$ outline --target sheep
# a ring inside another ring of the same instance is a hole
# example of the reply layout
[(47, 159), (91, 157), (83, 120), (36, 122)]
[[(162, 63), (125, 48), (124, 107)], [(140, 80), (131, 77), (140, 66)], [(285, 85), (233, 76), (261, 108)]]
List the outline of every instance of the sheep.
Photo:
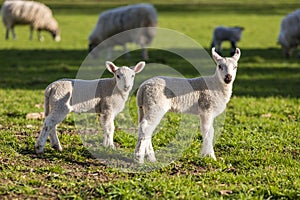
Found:
[(60, 41), (60, 32), (57, 21), (53, 18), (52, 11), (47, 6), (41, 3), (32, 1), (28, 1), (18, 0), (10, 1), (6, 0), (1, 9), (3, 23), (6, 28), (6, 32), (5, 39), (8, 40), (10, 30), (12, 33), (13, 39), (16, 39), (16, 35), (14, 29), (14, 25), (29, 24), (30, 26), (30, 35), (29, 39), (32, 40), (33, 34), (33, 30), (37, 30), (38, 34), (38, 38), (41, 42), (44, 40), (40, 32), (43, 30), (50, 32), (52, 36), (55, 41)]
[[(143, 4), (137, 4), (120, 7), (103, 12), (99, 17), (98, 21), (93, 31), (89, 36), (89, 52), (91, 52), (96, 46), (104, 41), (103, 46), (108, 49), (107, 55), (107, 59), (111, 58), (111, 54), (112, 48), (116, 45), (122, 45), (126, 54), (128, 51), (125, 43), (135, 43), (141, 46), (142, 50), (142, 56), (144, 60), (148, 59), (148, 54), (146, 49), (146, 46), (150, 44), (154, 37), (156, 33), (157, 19), (157, 13), (155, 8), (150, 4), (141, 3)], [(118, 34), (123, 32), (128, 31), (123, 34)], [(97, 52), (94, 52), (95, 56), (97, 55)], [(111, 37), (115, 35), (115, 37)]]
[(235, 54), (235, 50), (237, 46), (236, 43), (236, 42), (240, 41), (242, 35), (242, 31), (245, 29), (242, 27), (237, 26), (233, 27), (229, 27), (219, 26), (215, 28), (213, 34), (213, 38), (211, 46), (212, 48), (215, 47), (217, 52), (221, 55), (222, 51), (222, 42), (225, 41), (230, 41), (231, 43), (231, 53), (230, 51), (231, 56)]
[(294, 12), (289, 14), (282, 20), (281, 25), (280, 32), (278, 38), (278, 42), (281, 46), (284, 54), (286, 58), (287, 58), (291, 57), (293, 49), (297, 47), (300, 43), (300, 9), (299, 9)]
[(216, 160), (216, 158), (213, 147), (214, 130), (213, 125), (214, 118), (224, 111), (231, 97), (233, 85), (235, 79), (237, 68), (237, 63), (240, 57), (241, 53), (239, 48), (236, 48), (236, 52), (232, 57), (224, 58), (217, 54), (214, 47), (212, 51), (213, 58), (217, 65), (216, 70), (214, 75), (188, 79), (184, 78), (179, 78), (160, 76), (149, 79), (142, 83), (139, 88), (137, 94), (138, 118), (139, 122), (138, 127), (138, 139), (134, 154), (134, 159), (139, 163), (144, 163), (144, 157), (147, 156), (150, 162), (155, 162), (156, 159), (151, 140), (153, 132), (166, 112), (187, 113), (199, 115), (201, 123), (200, 129), (203, 137), (203, 145), (201, 151), (201, 155), (211, 157)]
[(35, 152), (39, 154), (43, 153), (45, 143), (49, 134), (50, 134), (50, 139), (51, 147), (62, 152), (62, 147), (56, 133), (56, 125), (65, 119), (66, 115), (71, 112), (80, 113), (99, 113), (101, 126), (103, 130), (104, 134), (103, 146), (108, 147), (115, 148), (113, 141), (114, 127), (114, 118), (123, 110), (126, 101), (133, 86), (135, 74), (141, 72), (145, 66), (145, 62), (141, 61), (132, 68), (126, 67), (127, 66), (119, 67), (115, 66), (113, 62), (106, 61), (106, 67), (108, 71), (114, 74), (113, 78), (89, 80), (71, 79), (62, 79), (52, 83), (46, 88), (44, 96), (45, 96), (44, 111), (46, 117), (41, 131), (36, 141), (35, 148)]

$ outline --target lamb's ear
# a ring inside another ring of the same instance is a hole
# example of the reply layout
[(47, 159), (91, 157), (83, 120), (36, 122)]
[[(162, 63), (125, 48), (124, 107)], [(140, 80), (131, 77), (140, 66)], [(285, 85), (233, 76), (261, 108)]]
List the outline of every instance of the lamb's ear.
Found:
[(222, 57), (215, 51), (215, 47), (213, 47), (212, 50), (212, 56), (215, 62), (217, 63), (224, 58)]
[(135, 73), (137, 73), (141, 72), (144, 68), (146, 64), (144, 61), (140, 61), (142, 62), (137, 63), (135, 67), (133, 69)]
[(115, 73), (118, 69), (118, 67), (114, 65), (115, 64), (109, 61), (106, 61), (106, 67), (111, 73)]
[(233, 57), (237, 62), (239, 60), (241, 53), (240, 49), (238, 48), (236, 48), (235, 53), (233, 56)]

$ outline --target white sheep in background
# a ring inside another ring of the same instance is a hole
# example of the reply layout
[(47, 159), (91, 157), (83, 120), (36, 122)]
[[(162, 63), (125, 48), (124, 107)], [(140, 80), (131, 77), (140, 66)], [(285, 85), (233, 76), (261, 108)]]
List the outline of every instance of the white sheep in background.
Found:
[(284, 18), (281, 23), (281, 27), (280, 32), (278, 38), (278, 43), (281, 44), (284, 55), (288, 58), (292, 55), (292, 50), (297, 47), (300, 43), (300, 9), (299, 9), (292, 13), (291, 13)]
[(1, 8), (2, 18), (3, 23), (6, 27), (6, 31), (5, 40), (9, 39), (9, 32), (11, 31), (14, 39), (16, 39), (16, 35), (14, 29), (14, 25), (25, 24), (30, 24), (30, 40), (32, 40), (33, 34), (33, 30), (37, 30), (38, 34), (38, 38), (41, 42), (44, 39), (41, 35), (41, 30), (45, 30), (51, 33), (52, 36), (55, 41), (60, 41), (60, 32), (57, 21), (53, 18), (52, 11), (47, 6), (41, 3), (32, 1), (15, 0), (13, 1), (5, 1)]
[(36, 142), (35, 147), (36, 154), (43, 153), (44, 146), (48, 136), (50, 133), (50, 139), (51, 147), (61, 151), (62, 149), (60, 142), (56, 133), (56, 125), (65, 119), (68, 113), (72, 112), (79, 113), (87, 112), (92, 113), (99, 113), (101, 126), (103, 130), (104, 134), (103, 146), (114, 148), (113, 140), (114, 128), (114, 120), (118, 113), (122, 111), (125, 105), (125, 103), (133, 86), (135, 74), (143, 70), (146, 62), (139, 62), (135, 67), (131, 68), (125, 66), (121, 67), (117, 67), (111, 62), (107, 61), (106, 66), (109, 71), (114, 74), (113, 78), (90, 80), (68, 79), (64, 79), (53, 82), (45, 89), (45, 120), (40, 134)]
[[(107, 58), (110, 58), (112, 49), (115, 45), (122, 45), (126, 54), (127, 52), (126, 43), (135, 43), (140, 45), (143, 50), (142, 55), (144, 59), (148, 59), (148, 55), (147, 53), (146, 46), (150, 44), (154, 37), (156, 33), (157, 19), (157, 13), (154, 7), (150, 4), (146, 4), (138, 4), (120, 7), (103, 12), (99, 17), (98, 21), (95, 28), (92, 32), (89, 37), (89, 53), (99, 44), (109, 38), (110, 38), (104, 45), (108, 50)], [(129, 30), (133, 30), (125, 34), (119, 36), (111, 38), (111, 37), (115, 35)], [(98, 52), (94, 52), (95, 54)], [(144, 29), (137, 29), (142, 28)]]
[(137, 94), (137, 103), (139, 116), (138, 137), (135, 152), (135, 160), (140, 163), (144, 163), (144, 157), (147, 156), (149, 161), (154, 162), (156, 161), (155, 155), (152, 144), (151, 139), (153, 132), (167, 111), (175, 112), (196, 114), (200, 116), (201, 126), (201, 130), (203, 138), (203, 144), (201, 152), (201, 156), (208, 156), (216, 159), (213, 147), (214, 130), (213, 125), (214, 118), (220, 114), (225, 110), (226, 106), (230, 99), (237, 70), (237, 63), (241, 54), (240, 50), (237, 48), (233, 57), (225, 58), (218, 55), (213, 47), (212, 52), (213, 58), (217, 65), (216, 70), (214, 75), (188, 79), (182, 78), (164, 77), (160, 76), (149, 79), (140, 85)]
[(242, 27), (229, 27), (219, 26), (215, 28), (213, 34), (213, 40), (211, 46), (212, 48), (215, 47), (217, 52), (221, 55), (222, 51), (222, 42), (225, 41), (230, 41), (231, 45), (231, 56), (234, 55), (236, 47), (237, 47), (236, 43), (241, 40), (242, 32), (245, 29)]

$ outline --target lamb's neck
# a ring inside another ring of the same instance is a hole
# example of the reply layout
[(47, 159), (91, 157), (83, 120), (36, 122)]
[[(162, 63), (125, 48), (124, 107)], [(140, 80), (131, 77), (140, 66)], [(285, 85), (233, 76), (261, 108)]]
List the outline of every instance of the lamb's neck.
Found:
[(217, 76), (218, 75), (213, 75), (215, 76), (211, 76), (211, 80), (214, 82), (211, 84), (214, 84), (216, 88), (215, 89), (220, 91), (226, 100), (227, 103), (230, 99), (232, 94), (233, 83), (232, 82), (229, 84), (224, 83), (223, 81), (221, 82)]
[(126, 101), (128, 99), (129, 93), (131, 91), (126, 92), (122, 91), (115, 85), (115, 87), (114, 87), (112, 95), (114, 96), (118, 96), (119, 97), (123, 100)]

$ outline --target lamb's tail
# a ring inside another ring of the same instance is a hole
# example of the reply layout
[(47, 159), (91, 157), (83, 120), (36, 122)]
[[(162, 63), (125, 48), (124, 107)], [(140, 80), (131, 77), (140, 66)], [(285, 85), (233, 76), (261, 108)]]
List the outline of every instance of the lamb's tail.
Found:
[(143, 101), (144, 93), (143, 91), (145, 90), (141, 89), (141, 87), (140, 87), (137, 93), (137, 97), (136, 95), (137, 99), (138, 113), (138, 122), (140, 123), (144, 117)]
[(47, 87), (44, 94), (44, 114), (46, 118), (49, 114), (50, 111), (49, 100), (50, 95), (51, 97), (52, 85), (51, 85)]

